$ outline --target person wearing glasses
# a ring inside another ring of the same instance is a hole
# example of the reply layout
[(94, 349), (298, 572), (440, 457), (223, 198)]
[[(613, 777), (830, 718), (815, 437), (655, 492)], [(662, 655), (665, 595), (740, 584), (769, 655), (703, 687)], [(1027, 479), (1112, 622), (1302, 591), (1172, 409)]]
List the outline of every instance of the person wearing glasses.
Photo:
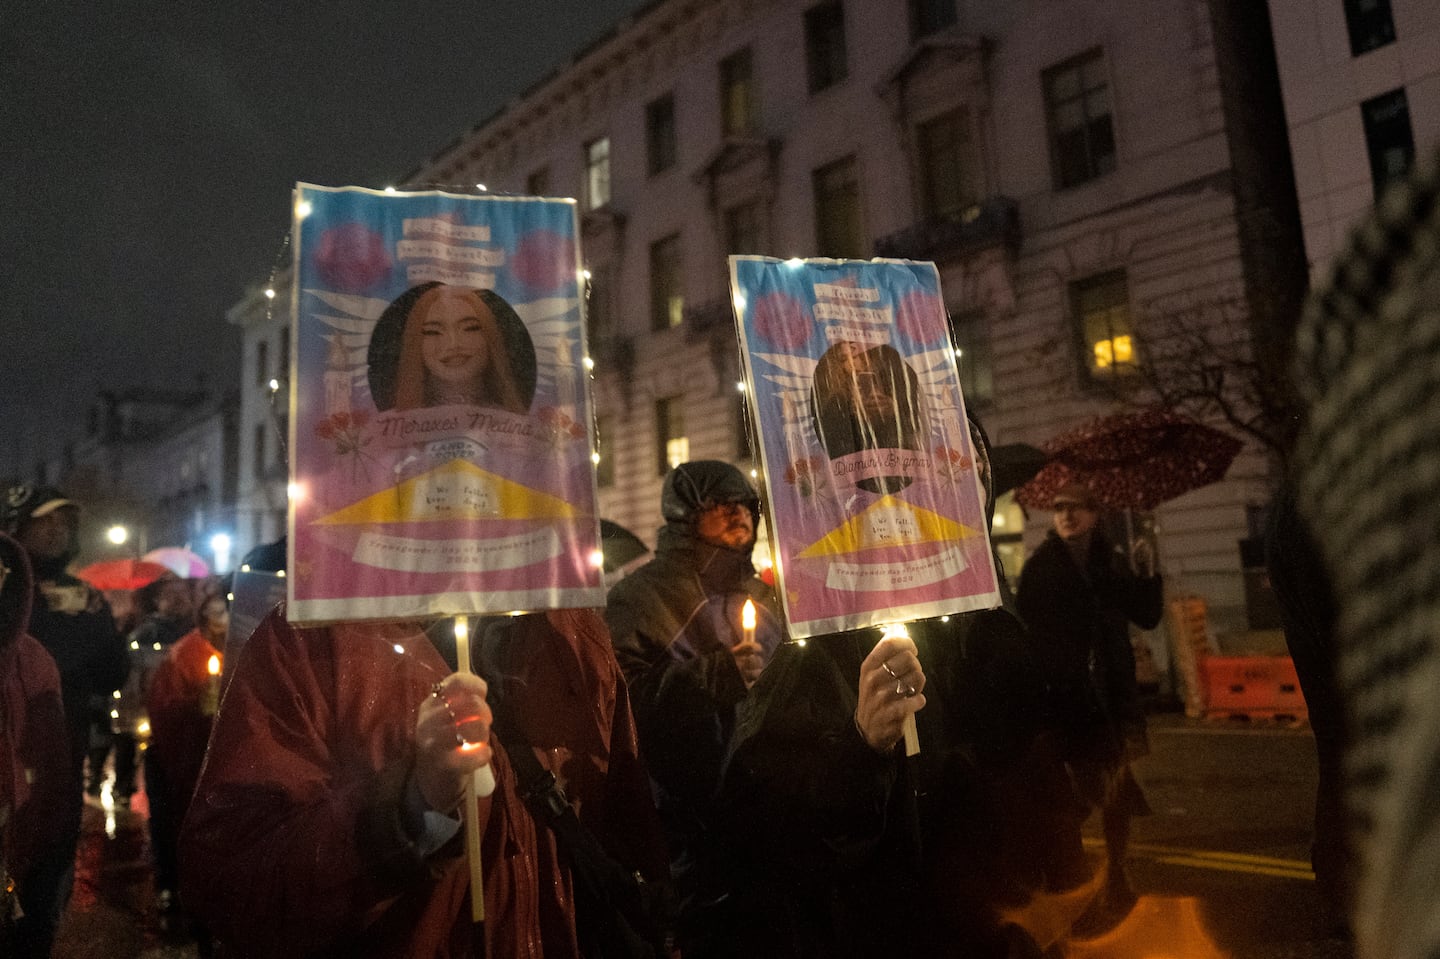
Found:
[[(1128, 624), (1152, 630), (1163, 615), (1163, 585), (1147, 541), (1138, 541), (1129, 557), (1111, 541), (1100, 526), (1100, 507), (1091, 489), (1079, 483), (1062, 486), (1053, 499), (1053, 529), (1023, 567), (1017, 593), (1018, 612), (1047, 659), (1052, 683), (1056, 727), (1066, 731), (1064, 750), (1081, 801), (1101, 810), (1108, 862), (1105, 886), (1093, 912), (1081, 921), (1096, 930), (1118, 922), (1137, 901), (1123, 864), (1133, 815), (1148, 815), (1149, 807), (1129, 764), (1148, 751)], [(1066, 839), (1080, 855), (1079, 821)]]

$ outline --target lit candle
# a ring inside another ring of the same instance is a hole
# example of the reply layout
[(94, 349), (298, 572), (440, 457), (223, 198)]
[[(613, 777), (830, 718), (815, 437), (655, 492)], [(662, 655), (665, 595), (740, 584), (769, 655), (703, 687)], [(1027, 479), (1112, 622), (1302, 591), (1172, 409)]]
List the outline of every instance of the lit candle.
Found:
[[(915, 756), (920, 752), (920, 748), (914, 712), (906, 715), (903, 721), (902, 730), (906, 757)], [(904, 622), (885, 625), (882, 639), (897, 638), (909, 638), (909, 633)]]
[[(485, 914), (483, 895), (484, 884), (482, 872), (480, 827), (475, 815), (477, 799), (489, 796), (496, 789), (492, 768), (487, 764), (467, 778), (464, 822), (467, 856), (470, 872), (470, 885), (473, 922), (484, 922)], [(468, 616), (458, 614), (455, 619), (454, 632), (456, 643), (458, 672), (468, 674), (473, 673), (470, 649), (468, 627)]]
[(218, 712), (220, 689), (221, 660), (218, 654), (210, 656), (207, 665), (208, 680), (205, 688), (202, 693), (200, 707), (202, 715), (212, 717)]
[(755, 606), (752, 599), (747, 599), (742, 610), (742, 625), (744, 642), (748, 643), (754, 643), (757, 619)]

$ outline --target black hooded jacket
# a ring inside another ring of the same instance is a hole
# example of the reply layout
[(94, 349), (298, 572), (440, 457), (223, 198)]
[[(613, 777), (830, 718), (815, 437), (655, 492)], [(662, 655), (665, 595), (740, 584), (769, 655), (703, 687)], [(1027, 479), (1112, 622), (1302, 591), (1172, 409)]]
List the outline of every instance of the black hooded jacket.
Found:
[[(35, 580), (29, 631), (53, 657), (60, 673), (72, 763), (78, 775), (88, 749), (91, 695), (107, 695), (124, 683), (130, 666), (125, 640), (116, 629), (109, 604), (100, 592), (65, 570), (79, 549), (72, 529), (71, 546), (64, 555), (41, 561), (31, 557)], [(57, 490), (44, 487), (18, 487), (10, 492), (4, 515), (5, 530), (17, 538), (38, 507), (65, 497)]]
[(667, 477), (661, 503), (666, 525), (660, 529), (655, 558), (610, 588), (605, 616), (619, 663), (626, 678), (646, 764), (655, 783), (677, 873), (685, 874), (689, 863), (705, 855), (694, 847), (704, 830), (738, 705), (747, 690), (729, 649), (741, 640), (741, 612), (746, 599), (753, 599), (757, 609), (756, 640), (771, 654), (782, 637), (772, 591), (755, 576), (750, 547), (739, 550), (708, 544), (697, 536), (695, 521), (709, 507), (724, 503), (746, 503), (758, 518), (758, 499), (753, 488), (732, 465), (716, 461), (696, 461), (679, 466)]

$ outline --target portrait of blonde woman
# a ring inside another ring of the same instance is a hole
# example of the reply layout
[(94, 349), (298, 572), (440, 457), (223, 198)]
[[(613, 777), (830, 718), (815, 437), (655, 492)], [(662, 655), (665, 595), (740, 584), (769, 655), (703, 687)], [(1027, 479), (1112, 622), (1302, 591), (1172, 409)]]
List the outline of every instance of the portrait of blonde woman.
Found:
[(377, 409), (382, 412), (455, 405), (489, 407), (526, 414), (533, 399), (537, 377), (534, 345), (521, 319), (503, 298), (492, 291), (431, 282), (410, 288), (391, 303), (378, 320), (368, 350), (369, 385)]

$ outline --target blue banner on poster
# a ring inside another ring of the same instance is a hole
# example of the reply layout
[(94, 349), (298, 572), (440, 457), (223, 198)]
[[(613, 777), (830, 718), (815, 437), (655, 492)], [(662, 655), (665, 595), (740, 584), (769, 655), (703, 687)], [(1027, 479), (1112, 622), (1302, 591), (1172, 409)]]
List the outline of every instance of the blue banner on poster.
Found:
[(988, 539), (984, 500), (934, 264), (903, 261), (778, 260), (760, 257), (730, 257), (731, 278), (751, 400), (759, 427), (777, 576), (792, 637), (916, 619), (999, 605), (998, 582)]

